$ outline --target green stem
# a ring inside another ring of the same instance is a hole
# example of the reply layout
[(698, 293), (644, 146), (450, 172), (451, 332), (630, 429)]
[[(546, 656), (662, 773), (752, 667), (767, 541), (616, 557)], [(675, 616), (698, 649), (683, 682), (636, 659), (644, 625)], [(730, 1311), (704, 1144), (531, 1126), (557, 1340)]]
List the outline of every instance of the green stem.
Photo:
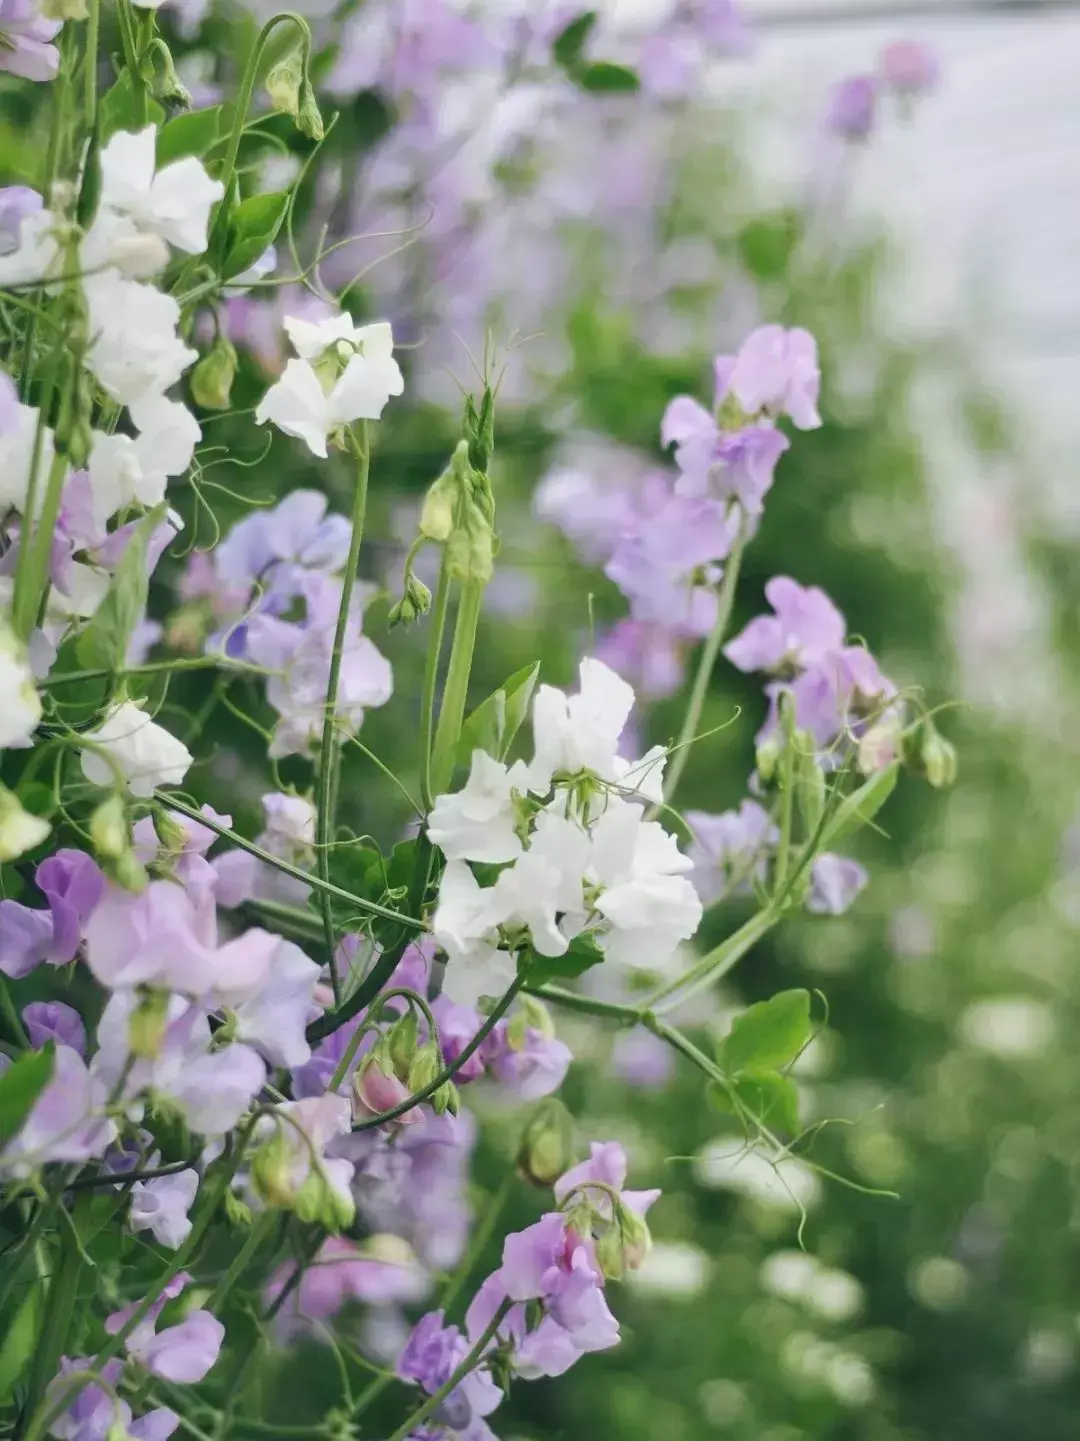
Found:
[(28, 1049), (30, 1045), (29, 1038), (19, 1014), (12, 999), (6, 977), (0, 976), (0, 1012), (3, 1016), (12, 1034), (12, 1039), (23, 1049)]
[(499, 1327), (514, 1303), (507, 1297), (502, 1303), (480, 1337), (447, 1381), (432, 1395), (389, 1437), (389, 1441), (404, 1441), (429, 1416), (464, 1378), (479, 1365), (488, 1347), (496, 1335)]
[[(337, 698), (343, 654), (352, 598), (356, 583), (365, 518), (368, 486), (370, 447), (366, 422), (361, 421), (358, 426), (359, 436), (353, 438), (357, 463), (357, 478), (353, 504), (351, 537), (343, 580), (327, 686), (318, 776), (316, 832), (316, 861), (319, 875), (326, 884), (330, 882), (330, 846), (335, 829), (334, 818), (335, 779), (340, 753), (335, 734)], [(341, 1004), (341, 992), (335, 956), (336, 934), (330, 895), (323, 889), (320, 899), (325, 941), (330, 958), (329, 964), (335, 1007)]]
[(212, 1314), (219, 1315), (224, 1302), (235, 1284), (240, 1279), (263, 1244), (276, 1219), (273, 1212), (266, 1212), (254, 1220), (246, 1240), (231, 1262), (225, 1273), (204, 1305)]
[(400, 1379), (392, 1373), (386, 1373), (372, 1381), (358, 1397), (351, 1413), (351, 1417), (354, 1422), (368, 1410), (382, 1392), (394, 1381)]
[(464, 1288), (475, 1265), (482, 1256), (494, 1233), (500, 1218), (512, 1194), (516, 1179), (515, 1171), (511, 1168), (506, 1173), (498, 1189), (489, 1202), (482, 1221), (472, 1237), (467, 1252), (439, 1300), (439, 1304), (447, 1320), (451, 1319), (455, 1304)]
[(774, 900), (783, 893), (789, 867), (792, 835), (794, 788), (794, 771), (795, 751), (791, 735), (786, 738), (781, 764), (780, 794), (780, 832), (774, 872)]
[(673, 798), (689, 758), (691, 744), (696, 737), (707, 695), (712, 674), (730, 621), (745, 542), (745, 522), (740, 522), (739, 531), (727, 560), (719, 595), (716, 621), (702, 651), (690, 699), (679, 736), (673, 748), (672, 761), (665, 783), (665, 799), (670, 802)]
[(59, 1368), (59, 1360), (65, 1349), (77, 1297), (83, 1261), (78, 1235), (79, 1222), (85, 1219), (87, 1210), (93, 1199), (87, 1192), (76, 1197), (72, 1222), (74, 1234), (65, 1234), (62, 1244), (62, 1257), (58, 1271), (49, 1283), (44, 1320), (36, 1348), (24, 1413), (30, 1415)]
[(220, 177), (225, 190), (213, 228), (212, 242), (224, 238), (231, 198), (230, 193), (236, 170), (239, 150), (253, 96), (263, 54), (272, 32), (281, 23), (294, 23), (300, 31), (304, 74), (307, 73), (311, 39), (310, 29), (306, 20), (295, 12), (282, 12), (272, 17), (262, 28), (249, 55), (242, 80), (234, 114), (233, 126)]
[(125, 1323), (105, 1344), (92, 1360), (87, 1372), (72, 1376), (70, 1385), (62, 1389), (51, 1407), (42, 1415), (40, 1406), (30, 1420), (25, 1433), (25, 1441), (41, 1441), (63, 1411), (68, 1408), (95, 1373), (100, 1373), (108, 1361), (120, 1353), (130, 1335), (145, 1318), (166, 1287), (187, 1265), (217, 1213), (226, 1191), (242, 1161), (254, 1122), (249, 1122), (240, 1133), (231, 1156), (220, 1163), (220, 1169), (207, 1191), (203, 1207), (186, 1240), (177, 1250), (169, 1264)]
[(647, 1009), (598, 1000), (570, 991), (558, 986), (548, 984), (524, 987), (527, 993), (567, 1009), (590, 1015), (618, 1021), (626, 1025), (640, 1024)]
[(141, 76), (135, 34), (135, 18), (132, 14), (129, 0), (118, 0), (117, 15), (125, 66), (131, 78), (132, 92), (132, 115), (134, 127), (139, 130), (145, 128), (147, 121), (147, 92)]
[(95, 131), (97, 100), (97, 71), (100, 24), (100, 0), (88, 0), (88, 15), (85, 50), (84, 101), (87, 134), (92, 137)]
[(27, 535), (25, 542), (25, 563), (17, 567), (15, 593), (13, 601), (13, 620), (16, 631), (24, 641), (29, 637), (37, 619), (39, 599), (47, 579), (50, 554), (60, 510), (62, 493), (68, 466), (68, 456), (57, 449), (50, 468), (41, 513), (31, 534), (29, 513), (23, 520)]
[(421, 762), (421, 798), (425, 811), (431, 811), (433, 799), (431, 778), (432, 756), (432, 735), (434, 724), (435, 693), (446, 622), (451, 585), (447, 553), (444, 546), (431, 617), (431, 630), (425, 662), (421, 708), (420, 754)]
[(209, 817), (200, 810), (178, 799), (168, 792), (156, 790), (153, 797), (161, 804), (195, 821), (281, 872), (303, 882), (316, 890), (325, 890), (328, 894), (361, 910), (417, 931), (426, 930), (425, 922), (356, 895), (322, 879), (317, 875), (286, 862)]
[(433, 747), (430, 788), (435, 795), (445, 792), (452, 778), (462, 727), (484, 587), (483, 581), (465, 580), (462, 585), (451, 652)]
[(264, 675), (271, 674), (259, 666), (248, 665), (220, 656), (206, 656), (168, 659), (120, 669), (93, 669), (73, 671), (43, 679), (38, 684), (38, 690), (46, 691), (71, 684), (100, 679), (119, 679), (124, 677), (176, 671), (195, 671), (220, 667), (228, 673)]

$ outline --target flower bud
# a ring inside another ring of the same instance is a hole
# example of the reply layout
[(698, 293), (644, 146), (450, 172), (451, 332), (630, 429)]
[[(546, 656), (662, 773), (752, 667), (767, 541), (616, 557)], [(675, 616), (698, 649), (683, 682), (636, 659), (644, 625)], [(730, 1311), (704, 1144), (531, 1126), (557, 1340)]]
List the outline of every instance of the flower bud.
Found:
[(403, 1016), (393, 1025), (386, 1039), (385, 1046), (395, 1075), (403, 1081), (407, 1078), (417, 1053), (418, 1041), (418, 1024), (414, 1008), (410, 1005)]
[(468, 447), (466, 441), (460, 441), (457, 446), (446, 469), (430, 486), (422, 508), (419, 523), (420, 534), (440, 545), (448, 541), (454, 529), (458, 500), (462, 493), (466, 473), (468, 469)]
[(509, 1046), (515, 1050), (523, 1050), (527, 1042), (528, 1032), (532, 1030), (540, 1033), (546, 1040), (555, 1038), (555, 1027), (548, 1009), (543, 1002), (532, 996), (524, 995), (515, 1014), (508, 1024), (506, 1035)]
[(485, 387), (478, 412), (471, 394), (466, 399), (463, 432), (468, 448), (468, 458), (475, 469), (485, 474), (489, 467), (494, 447), (494, 395), (489, 385)]
[[(416, 1052), (409, 1069), (407, 1085), (409, 1093), (415, 1093), (430, 1085), (444, 1069), (442, 1058), (434, 1043), (429, 1043)], [(450, 1110), (456, 1115), (457, 1103), (456, 1090), (450, 1082), (444, 1082), (427, 1099), (435, 1113), (441, 1115)]]
[(617, 1210), (618, 1230), (621, 1237), (624, 1263), (627, 1269), (634, 1270), (641, 1266), (652, 1246), (651, 1234), (647, 1223), (643, 1217), (624, 1204), (620, 1203)]
[(158, 810), (154, 816), (154, 829), (163, 849), (173, 855), (178, 855), (185, 849), (189, 839), (188, 833), (182, 824), (178, 821), (166, 810)]
[(197, 363), (191, 373), (191, 395), (198, 405), (206, 409), (219, 410), (227, 409), (230, 403), (231, 389), (237, 371), (237, 352), (229, 340), (220, 334), (210, 349)]
[(255, 1151), (251, 1161), (251, 1181), (256, 1194), (268, 1205), (291, 1210), (295, 1195), (291, 1172), (291, 1159), (288, 1142), (280, 1128), (276, 1128), (273, 1136)]
[(606, 1279), (618, 1281), (622, 1281), (626, 1268), (624, 1248), (618, 1227), (612, 1225), (605, 1229), (595, 1243), (595, 1253), (601, 1272)]
[(154, 47), (162, 62), (162, 78), (159, 94), (161, 101), (171, 109), (190, 109), (192, 102), (191, 95), (180, 79), (176, 71), (171, 54), (166, 44), (159, 36), (155, 41)]
[(253, 1217), (251, 1209), (239, 1195), (231, 1189), (227, 1189), (224, 1198), (224, 1208), (227, 1220), (234, 1226), (248, 1228), (252, 1225)]
[(774, 778), (783, 746), (782, 740), (778, 732), (774, 731), (759, 742), (756, 749), (755, 766), (759, 777), (763, 784), (769, 785)]
[(270, 68), (265, 78), (265, 87), (273, 108), (277, 112), (290, 115), (295, 118), (299, 115), (301, 88), (304, 81), (303, 51), (297, 43), (284, 57)]
[(119, 795), (113, 794), (96, 808), (90, 817), (89, 828), (92, 843), (98, 856), (105, 860), (117, 860), (130, 849), (130, 838), (124, 805)]
[[(377, 1052), (372, 1052), (354, 1074), (352, 1090), (353, 1115), (357, 1119), (372, 1119), (380, 1116), (409, 1098), (411, 1091), (394, 1073), (388, 1061), (384, 1063)], [(415, 1124), (423, 1119), (418, 1108), (414, 1107), (395, 1119), (401, 1125)]]
[(318, 1224), (333, 1235), (351, 1224), (355, 1217), (355, 1204), (350, 1196), (336, 1190), (320, 1167), (313, 1165), (307, 1176), (296, 1193), (292, 1208), (298, 1219), (309, 1224)]
[(153, 1060), (159, 1055), (168, 1023), (168, 1014), (170, 995), (168, 991), (154, 988), (145, 990), (141, 993), (139, 1003), (129, 1020), (128, 1029), (128, 1045), (131, 1054), (139, 1058)]
[(301, 87), (299, 109), (297, 117), (297, 128), (307, 137), (317, 142), (322, 140), (325, 134), (323, 121), (310, 82), (305, 78)]
[(392, 629), (399, 625), (408, 625), (413, 623), (429, 611), (432, 599), (431, 590), (410, 571), (405, 578), (405, 585), (403, 597), (391, 610), (388, 617), (388, 627)]
[(904, 758), (914, 774), (924, 776), (935, 789), (950, 787), (955, 781), (958, 769), (958, 759), (955, 747), (936, 730), (930, 718), (926, 717), (904, 739)]
[(858, 743), (857, 762), (858, 771), (865, 776), (870, 776), (890, 765), (895, 758), (898, 739), (898, 732), (895, 724), (881, 723), (869, 728), (860, 738)]
[(0, 861), (13, 861), (40, 844), (49, 836), (51, 828), (49, 822), (25, 810), (19, 798), (15, 793), (0, 785)]
[(549, 1187), (568, 1169), (573, 1159), (571, 1118), (564, 1105), (554, 1098), (547, 1098), (536, 1110), (525, 1129), (517, 1159), (518, 1169), (525, 1178), (540, 1187)]

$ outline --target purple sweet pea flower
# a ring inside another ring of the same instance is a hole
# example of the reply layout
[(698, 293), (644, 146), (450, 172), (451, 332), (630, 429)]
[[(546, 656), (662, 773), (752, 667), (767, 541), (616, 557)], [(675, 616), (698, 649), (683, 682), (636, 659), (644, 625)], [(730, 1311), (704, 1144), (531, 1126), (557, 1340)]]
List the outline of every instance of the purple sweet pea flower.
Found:
[[(456, 1326), (443, 1326), (444, 1313), (440, 1310), (426, 1314), (415, 1326), (397, 1363), (396, 1372), (401, 1379), (416, 1382), (428, 1395), (433, 1395), (447, 1382), (470, 1349), (469, 1342)], [(468, 1374), (442, 1401), (436, 1416), (454, 1431), (464, 1432), (474, 1418), (491, 1414), (503, 1400), (503, 1394), (486, 1369), (478, 1368)]]
[(678, 631), (670, 627), (638, 621), (625, 617), (597, 639), (592, 654), (631, 684), (639, 698), (645, 700), (661, 700), (677, 692), (683, 681), (685, 673), (685, 661)]
[(737, 894), (749, 891), (754, 878), (763, 879), (767, 868), (768, 852), (778, 839), (779, 833), (766, 811), (753, 800), (744, 800), (737, 810), (715, 815), (697, 811), (686, 812), (686, 820), (695, 837), (687, 852), (694, 865), (691, 880), (703, 904), (708, 907), (723, 897), (734, 883)]
[(84, 1058), (86, 1054), (86, 1031), (81, 1017), (72, 1007), (58, 1001), (37, 1001), (29, 1004), (23, 1009), (22, 1018), (32, 1046), (36, 1048), (43, 1047), (50, 1039), (58, 1045), (67, 1046)]
[[(483, 1019), (473, 1007), (456, 1004), (444, 996), (439, 996), (433, 1007), (443, 1059), (446, 1065), (453, 1064), (478, 1031)], [(487, 1039), (456, 1073), (454, 1079), (457, 1084), (466, 1084), (477, 1079), (484, 1074), (491, 1059), (500, 1046), (495, 1034), (501, 1028), (497, 1027)]]
[(25, 975), (43, 961), (53, 965), (64, 965), (74, 958), (89, 919), (102, 898), (105, 882), (101, 871), (91, 857), (80, 851), (63, 849), (39, 864), (35, 873), (35, 883), (48, 902), (49, 912), (33, 910), (13, 901), (0, 901), (0, 971), (16, 979)]
[(623, 1189), (628, 1169), (627, 1157), (622, 1146), (615, 1141), (604, 1143), (593, 1142), (590, 1146), (590, 1158), (565, 1173), (554, 1185), (555, 1200), (561, 1204), (575, 1188), (584, 1188), (582, 1193), (594, 1209), (602, 1214), (611, 1215), (611, 1201), (606, 1191), (588, 1189), (588, 1182), (602, 1182), (619, 1194), (620, 1201), (636, 1214), (643, 1215), (662, 1194), (659, 1189), (640, 1191), (627, 1191)]
[(187, 1238), (192, 1228), (188, 1213), (197, 1192), (199, 1181), (198, 1173), (192, 1169), (186, 1169), (173, 1175), (162, 1176), (132, 1185), (129, 1221), (133, 1231), (149, 1230), (160, 1244), (174, 1251)]
[[(363, 1246), (348, 1238), (333, 1235), (324, 1241), (313, 1263), (306, 1267), (287, 1307), (287, 1330), (303, 1329), (303, 1323), (325, 1321), (337, 1315), (348, 1302), (360, 1302), (370, 1306), (411, 1304), (422, 1299), (430, 1290), (431, 1280), (405, 1242), (389, 1236), (374, 1237)], [(284, 1265), (276, 1272), (266, 1289), (267, 1300), (274, 1301), (294, 1275), (294, 1266)], [(320, 1336), (319, 1328), (313, 1327), (315, 1337)]]
[(875, 659), (862, 647), (850, 646), (826, 656), (794, 679), (790, 684), (776, 683), (764, 687), (770, 702), (770, 713), (760, 737), (768, 736), (778, 723), (777, 707), (780, 693), (787, 690), (794, 703), (796, 725), (812, 734), (818, 746), (824, 750), (838, 735), (859, 733), (866, 716), (882, 717), (885, 705), (897, 694), (894, 685), (882, 673)]
[[(162, 1294), (126, 1339), (126, 1353), (153, 1374), (179, 1384), (193, 1384), (203, 1380), (217, 1360), (224, 1337), (224, 1326), (206, 1310), (193, 1310), (179, 1324), (157, 1331), (157, 1323), (167, 1302), (178, 1297), (191, 1279), (188, 1273), (180, 1272), (164, 1289)], [(104, 1325), (108, 1334), (117, 1335), (138, 1307), (137, 1302), (108, 1316)]]
[(854, 860), (832, 853), (823, 853), (813, 860), (810, 876), (811, 886), (806, 903), (807, 909), (813, 913), (837, 916), (846, 912), (870, 880), (866, 869)]
[(128, 1434), (135, 1441), (168, 1441), (181, 1422), (179, 1415), (167, 1407), (158, 1407), (136, 1419), (128, 1427)]
[(38, 192), (25, 185), (0, 187), (0, 255), (10, 254), (20, 248), (22, 223), (27, 216), (39, 212), (43, 207), (43, 200)]
[(524, 1101), (532, 1101), (553, 1093), (561, 1086), (573, 1057), (568, 1047), (556, 1038), (546, 1036), (540, 1030), (530, 1027), (526, 1031), (523, 1045), (516, 1047), (507, 1042), (492, 1063), (492, 1075), (509, 1091)]
[(875, 75), (855, 75), (842, 80), (835, 85), (831, 93), (825, 115), (826, 128), (844, 140), (854, 142), (864, 142), (871, 134), (875, 125), (879, 95), (879, 81)]
[[(123, 1368), (123, 1362), (115, 1358), (101, 1368), (100, 1377), (113, 1391), (109, 1391), (92, 1381), (80, 1388), (71, 1398), (69, 1403), (49, 1428), (49, 1434), (61, 1441), (104, 1441), (116, 1423), (126, 1431), (131, 1417), (130, 1407), (113, 1394)], [(71, 1394), (72, 1381), (92, 1368), (92, 1357), (72, 1359), (65, 1356), (60, 1358), (59, 1371), (49, 1384), (45, 1400), (50, 1407)]]
[(105, 1115), (108, 1091), (100, 1076), (89, 1070), (78, 1051), (59, 1044), (55, 1051), (52, 1078), (38, 1097), (21, 1129), (0, 1156), (0, 1167), (21, 1176), (53, 1161), (83, 1162), (102, 1155), (116, 1135), (116, 1126)]
[(675, 1068), (674, 1057), (670, 1047), (663, 1040), (641, 1027), (635, 1027), (632, 1031), (619, 1033), (613, 1043), (611, 1058), (611, 1070), (626, 1085), (645, 1090), (659, 1089), (666, 1085), (674, 1073)]
[(691, 634), (705, 634), (713, 627), (717, 601), (714, 592), (700, 583), (701, 574), (714, 581), (721, 574), (717, 563), (728, 554), (738, 526), (717, 501), (673, 496), (656, 515), (641, 523), (636, 531), (624, 537), (604, 569), (630, 602), (633, 619), (681, 627)]
[(60, 52), (52, 42), (62, 27), (62, 22), (44, 19), (32, 0), (0, 0), (0, 69), (27, 80), (42, 82), (53, 80), (59, 71)]
[(803, 669), (817, 664), (844, 647), (845, 619), (819, 587), (803, 587), (787, 576), (777, 576), (766, 583), (765, 594), (775, 614), (756, 618), (724, 648), (725, 656), (740, 670), (781, 672), (790, 668)]
[(818, 428), (822, 423), (817, 408), (821, 381), (816, 340), (803, 328), (786, 329), (779, 325), (764, 325), (751, 332), (734, 358), (718, 357), (715, 363), (719, 399), (730, 391), (748, 417), (764, 413), (774, 419), (786, 414), (797, 428), (803, 430)]

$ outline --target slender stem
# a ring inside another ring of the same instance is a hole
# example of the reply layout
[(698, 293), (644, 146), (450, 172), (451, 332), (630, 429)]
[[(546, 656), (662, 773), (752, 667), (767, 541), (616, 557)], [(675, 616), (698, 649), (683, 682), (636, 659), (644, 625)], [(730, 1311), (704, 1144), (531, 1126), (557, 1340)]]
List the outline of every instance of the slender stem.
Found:
[(695, 966), (654, 993), (649, 1000), (650, 1007), (662, 1000), (671, 998), (663, 1009), (667, 1011), (684, 1002), (701, 989), (726, 975), (742, 958), (779, 920), (779, 912), (768, 906), (748, 920), (745, 924), (703, 957)]
[(264, 677), (272, 673), (259, 666), (248, 665), (222, 656), (208, 656), (175, 658), (119, 669), (97, 669), (79, 670), (45, 678), (38, 683), (38, 690), (50, 690), (66, 685), (99, 679), (118, 679), (128, 676), (146, 675), (163, 672), (194, 671), (219, 667), (230, 673), (247, 673)]
[(0, 976), (0, 1011), (7, 1023), (14, 1040), (21, 1048), (26, 1049), (30, 1047), (30, 1041), (24, 1025), (11, 996), (6, 977)]
[[(319, 875), (327, 884), (330, 880), (330, 846), (334, 832), (335, 782), (341, 752), (336, 739), (336, 710), (342, 660), (353, 594), (356, 584), (365, 518), (368, 486), (370, 447), (366, 422), (360, 421), (354, 442), (357, 465), (357, 477), (353, 503), (351, 537), (344, 575), (328, 677), (318, 776), (316, 831), (316, 860)], [(341, 1003), (340, 981), (335, 960), (336, 934), (330, 895), (324, 890), (319, 894), (335, 1007)]]
[(669, 801), (673, 798), (689, 757), (691, 745), (698, 731), (712, 675), (730, 620), (745, 542), (744, 522), (740, 522), (740, 528), (727, 560), (719, 593), (716, 622), (702, 650), (690, 699), (679, 736), (673, 750), (672, 762), (666, 778), (665, 799)]
[(394, 1381), (399, 1379), (391, 1371), (374, 1379), (358, 1397), (351, 1413), (352, 1420), (356, 1421), (362, 1414), (366, 1412), (382, 1392)]
[(359, 1132), (379, 1127), (399, 1117), (435, 1093), (439, 1088), (456, 1075), (479, 1048), (505, 1013), (524, 984), (526, 971), (522, 970), (457, 1057), (429, 1082), (395, 1106), (380, 1114), (353, 1125), (352, 1132)]
[[(28, 638), (37, 618), (39, 599), (47, 579), (49, 558), (61, 505), (61, 499), (68, 466), (68, 456), (58, 449), (55, 453), (49, 473), (41, 512), (31, 535), (29, 515), (24, 522), (26, 537), (23, 542), (26, 554), (25, 566), (18, 566), (16, 578), (16, 592), (13, 603), (13, 618), (16, 630), (23, 640)], [(24, 581), (22, 587), (17, 586), (20, 578)]]
[(121, 1174), (114, 1172), (106, 1172), (77, 1178), (67, 1184), (65, 1189), (70, 1191), (89, 1190), (106, 1187), (111, 1187), (120, 1190), (127, 1188), (139, 1182), (178, 1174), (186, 1170), (194, 1169), (201, 1156), (201, 1150), (180, 1161), (157, 1167), (141, 1170), (135, 1170)]
[(554, 985), (525, 986), (527, 993), (571, 1010), (608, 1019), (617, 1020), (627, 1025), (640, 1024), (645, 1013), (645, 1009), (593, 999)]
[(467, 1282), (476, 1263), (482, 1256), (495, 1231), (497, 1225), (514, 1189), (516, 1178), (516, 1172), (511, 1167), (506, 1173), (498, 1189), (492, 1197), (484, 1214), (482, 1222), (473, 1235), (465, 1255), (438, 1302), (448, 1321), (451, 1317), (456, 1303)]
[(507, 1297), (502, 1303), (480, 1337), (447, 1381), (432, 1395), (389, 1437), (389, 1441), (404, 1441), (441, 1403), (460, 1382), (481, 1362), (488, 1347), (496, 1335), (499, 1327), (514, 1303)]
[(468, 579), (462, 585), (451, 652), (433, 747), (430, 782), (430, 788), (436, 795), (445, 791), (452, 777), (461, 733), (484, 587), (483, 582)]
[(431, 616), (431, 629), (425, 663), (421, 709), (420, 757), (421, 765), (421, 798), (425, 811), (430, 811), (433, 803), (431, 776), (435, 694), (451, 589), (448, 558), (444, 546)]
[(168, 808), (186, 816), (274, 868), (318, 890), (325, 890), (331, 895), (370, 914), (376, 915), (416, 931), (424, 931), (426, 927), (423, 921), (355, 895), (331, 883), (326, 882), (320, 877), (290, 864), (209, 817), (200, 810), (178, 799), (168, 792), (157, 790), (154, 794), (155, 799)]
[(35, 1350), (33, 1367), (24, 1410), (25, 1415), (31, 1414), (49, 1382), (57, 1372), (60, 1358), (64, 1351), (71, 1325), (83, 1263), (83, 1258), (78, 1236), (78, 1223), (85, 1218), (87, 1208), (93, 1198), (82, 1194), (75, 1200), (75, 1215), (72, 1219), (73, 1234), (65, 1234), (62, 1244), (62, 1257), (58, 1271), (49, 1282), (44, 1319)]
[(251, 1226), (247, 1239), (234, 1257), (225, 1274), (218, 1283), (205, 1305), (211, 1313), (218, 1315), (225, 1300), (235, 1284), (239, 1280), (262, 1245), (275, 1221), (273, 1212), (266, 1212), (261, 1216), (257, 1217)]
[(85, 47), (84, 102), (86, 125), (88, 136), (93, 136), (95, 130), (97, 101), (97, 74), (100, 22), (100, 0), (88, 0), (88, 17)]
[(145, 128), (147, 121), (147, 91), (140, 72), (135, 29), (136, 20), (132, 13), (129, 0), (118, 0), (117, 15), (125, 64), (131, 78), (133, 111), (132, 118), (136, 129)]

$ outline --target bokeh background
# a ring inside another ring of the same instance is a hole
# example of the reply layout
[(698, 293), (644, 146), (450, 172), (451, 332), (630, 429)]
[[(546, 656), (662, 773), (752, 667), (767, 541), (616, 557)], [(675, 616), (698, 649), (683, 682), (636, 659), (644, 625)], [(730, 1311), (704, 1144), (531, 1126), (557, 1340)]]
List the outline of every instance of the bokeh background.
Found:
[[(642, 1038), (557, 1018), (577, 1057), (565, 1089), (581, 1139), (617, 1137), (631, 1153), (635, 1185), (662, 1185), (650, 1260), (616, 1300), (625, 1342), (555, 1382), (521, 1386), (496, 1419), (502, 1438), (632, 1441), (1072, 1441), (1080, 1395), (1080, 1065), (1077, 1061), (1080, 832), (1071, 829), (1078, 784), (1078, 604), (1076, 446), (1080, 439), (1080, 17), (1068, 5), (747, 0), (739, 17), (722, 4), (600, 6), (595, 52), (640, 74), (638, 93), (587, 93), (551, 65), (551, 43), (575, 8), (538, 16), (486, 0), (469, 12), (371, 0), (316, 12), (323, 110), (340, 115), (302, 190), (300, 248), (310, 257), (320, 234), (367, 236), (327, 257), (320, 276), (360, 313), (390, 316), (407, 349), (408, 393), (378, 430), (364, 574), (374, 587), (366, 628), (395, 665), (395, 700), (366, 721), (362, 740), (411, 785), (424, 634), (385, 631), (420, 495), (445, 462), (489, 330), (502, 380), (494, 473), (503, 547), (482, 630), (474, 699), (538, 654), (548, 680), (566, 684), (581, 653), (625, 612), (621, 596), (552, 517), (553, 479), (617, 491), (659, 464), (658, 420), (673, 393), (707, 394), (711, 360), (763, 319), (810, 327), (822, 346), (824, 428), (799, 437), (782, 463), (736, 604), (738, 623), (761, 610), (763, 583), (778, 571), (826, 588), (899, 684), (921, 688), (962, 759), (952, 792), (903, 785), (858, 851), (873, 881), (844, 919), (793, 921), (752, 953), (694, 1021), (719, 1029), (732, 1008), (788, 985), (821, 990), (829, 1022), (798, 1066), (805, 1120), (824, 1122), (808, 1157), (850, 1182), (826, 1180), (805, 1160), (760, 1166), (705, 1100), (697, 1075), (665, 1066)], [(195, 489), (176, 497), (196, 549), (250, 508), (304, 485), (326, 486), (337, 509), (348, 508), (348, 466), (306, 463), (297, 445), (232, 414), (204, 420), (208, 450)], [(268, 779), (255, 724), (271, 720), (257, 687), (186, 675), (154, 694), (207, 751), (193, 788), (254, 835)], [(687, 805), (718, 812), (743, 797), (763, 704), (756, 686), (723, 665), (715, 675), (706, 722), (726, 727), (694, 751), (684, 785)], [(161, 14), (182, 74), (201, 99), (233, 84), (259, 16), (185, 4)], [(925, 42), (941, 63), (936, 84), (904, 106), (884, 99), (863, 140), (828, 125), (832, 87), (876, 67), (883, 43)], [(250, 407), (280, 361), (276, 327), (299, 296), (291, 287), (235, 298), (221, 318), (244, 349), (233, 402)], [(267, 1413), (295, 1423), (319, 1415), (334, 1372), (316, 1343), (302, 1343), (263, 1376)], [(342, 781), (341, 820), (389, 845), (410, 820), (399, 793), (359, 753), (350, 753)], [(479, 1215), (503, 1174), (522, 1116), (475, 1086), (468, 1095), (481, 1123), (468, 1199)], [(189, 556), (163, 561), (151, 602), (167, 645), (196, 647), (206, 618), (180, 595)], [(272, 116), (244, 156), (251, 187), (287, 182), (310, 147)], [(33, 182), (33, 104), (3, 91), (5, 180)], [(678, 729), (685, 689), (644, 708), (641, 738), (663, 742)], [(357, 1336), (395, 1335), (402, 1317), (356, 1312)], [(508, 1214), (526, 1225), (541, 1201), (522, 1184)], [(717, 938), (743, 919), (738, 902), (709, 917)], [(305, 785), (305, 765), (286, 760), (283, 780)]]

